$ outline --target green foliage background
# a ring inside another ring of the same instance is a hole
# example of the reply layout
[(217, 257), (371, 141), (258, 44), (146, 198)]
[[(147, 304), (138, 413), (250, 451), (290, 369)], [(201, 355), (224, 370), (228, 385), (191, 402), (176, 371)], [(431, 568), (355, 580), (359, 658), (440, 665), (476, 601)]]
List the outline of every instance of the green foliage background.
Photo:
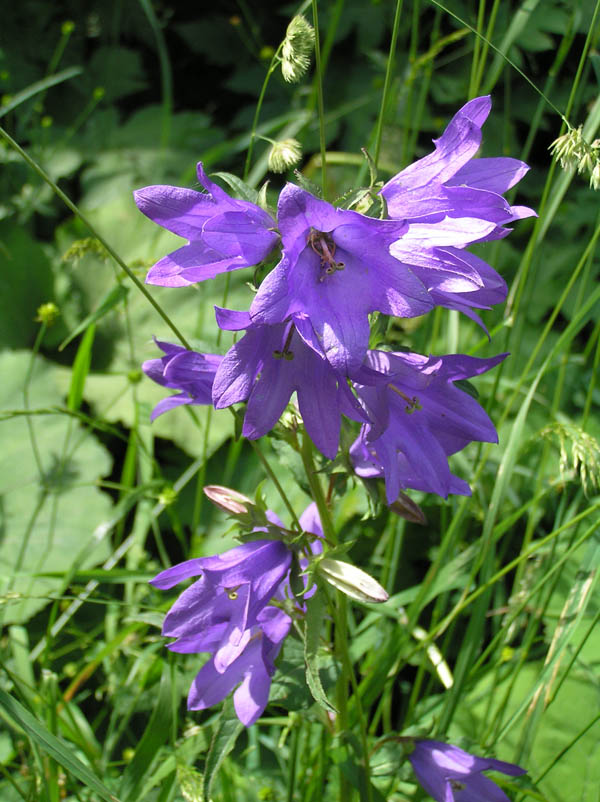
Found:
[[(162, 614), (173, 600), (148, 588), (147, 580), (165, 565), (232, 546), (230, 522), (202, 501), (201, 485), (219, 482), (251, 495), (264, 477), (259, 459), (234, 433), (231, 414), (179, 409), (149, 425), (149, 412), (164, 392), (141, 377), (140, 362), (157, 355), (152, 336), (173, 340), (173, 333), (98, 240), (101, 236), (141, 281), (152, 262), (182, 242), (142, 217), (131, 200), (134, 187), (164, 183), (194, 187), (197, 160), (209, 170), (242, 174), (256, 102), (269, 62), (296, 7), (240, 0), (220, 3), (25, 0), (3, 10), (0, 32), (0, 124), (81, 210), (93, 232), (5, 139), (0, 140), (0, 598), (0, 745), (0, 799), (245, 800), (337, 798), (346, 783), (370, 800), (419, 798), (395, 735), (430, 735), (528, 766), (528, 780), (504, 786), (513, 799), (593, 802), (600, 786), (598, 533), (599, 389), (598, 197), (583, 179), (551, 164), (547, 148), (562, 130), (557, 108), (593, 142), (600, 125), (597, 3), (592, 0), (449, 0), (444, 4), (423, 0), (329, 0), (320, 6), (329, 198), (369, 181), (360, 148), (377, 149), (379, 118), (383, 123), (378, 170), (383, 181), (426, 152), (451, 116), (469, 97), (491, 92), (494, 106), (484, 130), (483, 155), (512, 155), (533, 165), (515, 200), (539, 209), (540, 219), (520, 222), (509, 239), (478, 250), (510, 283), (508, 305), (484, 314), (492, 343), (470, 321), (441, 309), (426, 319), (393, 324), (397, 345), (435, 354), (458, 350), (484, 357), (508, 349), (512, 356), (495, 376), (480, 377), (476, 389), (499, 428), (500, 447), (468, 448), (452, 464), (474, 487), (472, 498), (441, 500), (413, 494), (429, 518), (426, 528), (409, 523), (378, 507), (361, 486), (348, 481), (334, 504), (335, 527), (352, 546), (349, 556), (385, 584), (391, 600), (374, 610), (354, 605), (348, 614), (358, 698), (369, 715), (369, 756), (355, 737), (335, 738), (306, 687), (299, 637), (288, 639), (274, 683), (267, 717), (242, 735), (230, 706), (191, 716), (183, 704), (199, 658), (168, 654), (159, 633)], [(302, 141), (302, 174), (317, 182), (321, 176), (316, 81), (287, 85), (277, 72), (269, 83), (257, 128), (261, 135)], [(150, 289), (168, 317), (200, 351), (223, 352), (211, 309), (224, 303), (224, 281), (178, 290)], [(298, 458), (276, 434), (263, 448), (298, 513), (310, 499)], [(247, 183), (257, 188), (268, 178), (271, 202), (287, 177), (267, 174), (267, 143), (257, 140)], [(249, 276), (235, 273), (226, 291), (228, 306), (247, 308)], [(382, 104), (393, 19), (401, 12), (387, 104)], [(435, 644), (452, 670), (455, 686), (445, 691), (430, 650)], [(326, 693), (335, 684), (336, 662), (323, 650), (320, 671)], [(35, 320), (39, 305), (55, 302), (61, 314), (51, 328)], [(286, 519), (286, 509), (268, 480), (263, 487), (270, 506)], [(370, 760), (371, 786), (361, 787), (364, 759)]]

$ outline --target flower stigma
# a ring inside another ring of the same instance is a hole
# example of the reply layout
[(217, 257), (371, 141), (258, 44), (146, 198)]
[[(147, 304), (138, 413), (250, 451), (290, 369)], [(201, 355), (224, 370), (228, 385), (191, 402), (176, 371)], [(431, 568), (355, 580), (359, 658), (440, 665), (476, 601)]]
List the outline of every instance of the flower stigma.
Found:
[(334, 258), (335, 255), (336, 245), (330, 233), (319, 231), (311, 228), (307, 240), (308, 243), (314, 252), (320, 257), (321, 267), (323, 271), (319, 278), (320, 283), (324, 280), (326, 276), (332, 275), (338, 270), (343, 270), (346, 265), (342, 262), (336, 262)]
[(405, 408), (405, 412), (408, 414), (412, 414), (416, 410), (422, 409), (422, 406), (419, 401), (418, 397), (415, 396), (411, 398), (392, 384), (388, 384), (388, 388), (393, 391), (397, 394), (407, 402), (407, 406)]

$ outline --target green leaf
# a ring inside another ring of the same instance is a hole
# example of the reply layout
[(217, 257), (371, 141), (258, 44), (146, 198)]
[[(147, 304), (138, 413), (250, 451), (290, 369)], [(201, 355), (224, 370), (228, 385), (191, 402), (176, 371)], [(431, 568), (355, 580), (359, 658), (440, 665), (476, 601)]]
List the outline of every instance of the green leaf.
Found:
[[(125, 770), (122, 781), (120, 791), (123, 802), (136, 802), (141, 787), (145, 777), (149, 774), (159, 750), (170, 736), (172, 723), (172, 705), (170, 676), (169, 671), (163, 669), (156, 702), (150, 720), (142, 737), (137, 746), (134, 757)], [(159, 663), (163, 662), (159, 657)]]
[(50, 732), (23, 706), (4, 690), (0, 689), (0, 706), (4, 712), (4, 717), (12, 726), (22, 729), (26, 734), (30, 738), (69, 772), (76, 777), (86, 786), (108, 802), (119, 802), (118, 798), (110, 792), (94, 773), (89, 770), (72, 752), (68, 746)]
[(259, 203), (259, 192), (251, 187), (235, 175), (225, 172), (218, 172), (210, 174), (214, 177), (219, 178), (227, 183), (231, 188), (241, 199), (257, 204)]
[(73, 66), (53, 75), (36, 82), (14, 95), (8, 103), (0, 108), (0, 119), (30, 98), (46, 90), (51, 87), (68, 80), (81, 74), (84, 70), (80, 67)]
[[(0, 595), (12, 594), (4, 609), (4, 623), (22, 623), (44, 606), (53, 595), (63, 590), (71, 567), (88, 568), (108, 558), (109, 551), (104, 524), (111, 516), (112, 504), (110, 497), (95, 486), (98, 479), (110, 473), (112, 462), (109, 452), (97, 442), (95, 436), (75, 423), (70, 414), (39, 417), (24, 416), (0, 421), (0, 492), (3, 502), (0, 508), (0, 526), (4, 530), (0, 545)], [(4, 378), (0, 391), (0, 409), (24, 408), (22, 390), (31, 360), (30, 352), (6, 352), (0, 355), (0, 370)], [(29, 392), (29, 404), (60, 403), (63, 395), (59, 387), (59, 377), (69, 378), (69, 372), (38, 357), (34, 360)], [(60, 579), (41, 578), (35, 575), (42, 570), (62, 574)]]
[(319, 674), (319, 648), (322, 625), (326, 611), (325, 595), (323, 591), (318, 590), (315, 594), (307, 603), (307, 609), (305, 631), (305, 654), (306, 680), (315, 701), (325, 709), (335, 711), (336, 709), (326, 696)]
[(67, 405), (70, 410), (76, 412), (81, 405), (85, 383), (89, 370), (91, 362), (91, 353), (95, 332), (95, 324), (91, 324), (88, 328), (80, 344), (73, 364), (71, 384), (67, 401)]
[(222, 712), (207, 755), (204, 773), (204, 781), (203, 790), (205, 799), (209, 800), (213, 782), (220, 767), (224, 760), (231, 751), (244, 727), (235, 714), (233, 703), (230, 697), (225, 700)]

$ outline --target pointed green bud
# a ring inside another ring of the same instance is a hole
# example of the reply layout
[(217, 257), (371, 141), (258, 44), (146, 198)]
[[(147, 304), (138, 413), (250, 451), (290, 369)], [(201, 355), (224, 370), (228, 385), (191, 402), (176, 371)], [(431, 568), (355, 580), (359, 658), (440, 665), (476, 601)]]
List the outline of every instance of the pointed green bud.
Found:
[(351, 598), (361, 602), (370, 603), (381, 603), (387, 601), (389, 596), (383, 587), (367, 573), (353, 565), (339, 560), (324, 558), (318, 562), (318, 569), (322, 576), (333, 586)]
[(300, 162), (302, 155), (301, 145), (295, 138), (289, 138), (288, 139), (277, 141), (273, 143), (268, 159), (268, 167), (270, 171), (277, 173), (282, 173), (295, 166)]
[(302, 15), (296, 15), (288, 26), (282, 48), (282, 75), (287, 82), (294, 83), (298, 82), (310, 68), (310, 58), (314, 47), (315, 39), (314, 29)]

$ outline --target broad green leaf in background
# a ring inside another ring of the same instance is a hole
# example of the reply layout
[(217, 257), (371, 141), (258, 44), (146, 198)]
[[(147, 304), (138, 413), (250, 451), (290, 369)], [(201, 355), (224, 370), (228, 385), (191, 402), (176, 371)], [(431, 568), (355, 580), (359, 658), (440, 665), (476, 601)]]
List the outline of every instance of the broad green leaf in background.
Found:
[[(7, 417), (0, 422), (0, 524), (2, 535), (0, 542), (0, 594), (13, 593), (18, 596), (2, 608), (3, 623), (22, 623), (47, 603), (49, 596), (60, 593), (65, 579), (36, 578), (36, 572), (55, 571), (67, 574), (71, 568), (94, 566), (109, 555), (108, 543), (95, 538), (95, 529), (109, 517), (112, 506), (111, 498), (95, 486), (97, 479), (110, 473), (111, 459), (107, 450), (99, 444), (94, 436), (75, 423), (70, 415), (33, 416), (29, 419), (41, 463), (42, 477), (39, 472), (25, 416)], [(30, 352), (20, 351), (0, 354), (0, 369), (3, 381), (0, 391), (0, 411), (23, 410), (22, 390), (31, 358)], [(29, 394), (30, 408), (63, 405), (64, 397), (59, 388), (59, 378), (65, 370), (37, 357), (34, 364)]]

